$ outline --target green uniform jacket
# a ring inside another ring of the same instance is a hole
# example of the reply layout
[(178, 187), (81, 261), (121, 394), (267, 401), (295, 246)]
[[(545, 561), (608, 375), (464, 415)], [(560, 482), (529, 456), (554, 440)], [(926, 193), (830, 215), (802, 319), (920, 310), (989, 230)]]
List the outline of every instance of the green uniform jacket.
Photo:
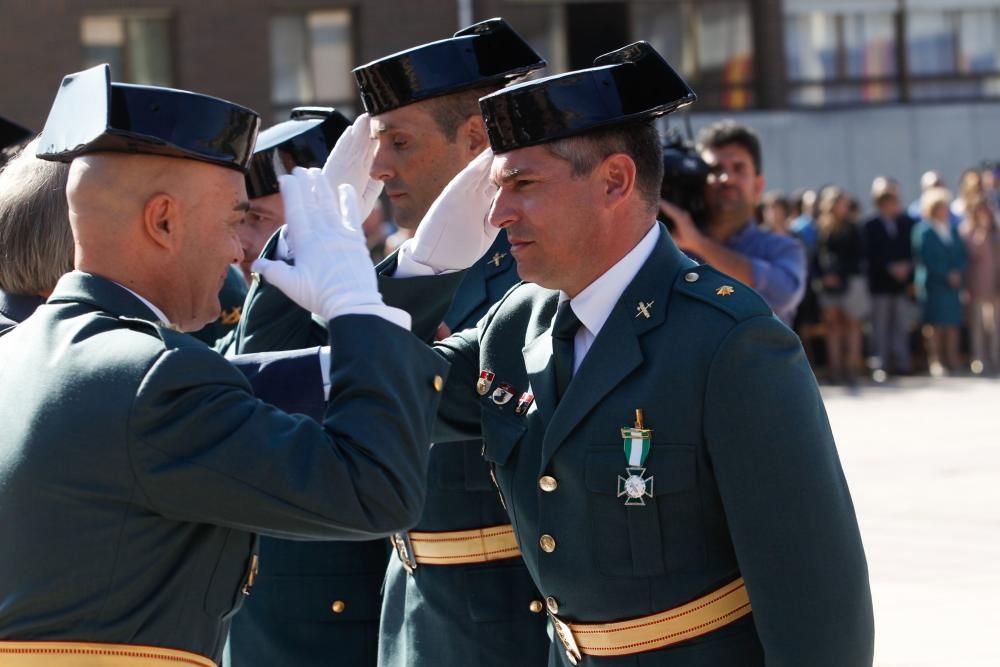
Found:
[[(442, 401), (435, 440), (483, 438), (527, 565), (538, 588), (570, 622), (608, 622), (643, 616), (680, 606), (743, 575), (753, 607), (753, 615), (686, 643), (632, 656), (583, 660), (602, 667), (683, 666), (856, 667), (873, 663), (873, 618), (867, 568), (853, 506), (816, 382), (796, 337), (751, 289), (682, 255), (663, 228), (656, 248), (621, 297), (556, 406), (550, 328), (559, 293), (526, 283), (514, 288), (475, 329), (451, 337), (436, 346), (453, 367)], [(616, 483), (627, 467), (620, 430), (633, 425), (636, 408), (642, 409), (653, 436), (645, 473), (654, 477), (654, 496), (643, 506), (625, 506)], [(497, 374), (492, 388), (511, 383), (515, 399), (502, 406), (475, 391), (480, 368)], [(534, 404), (522, 415), (515, 414), (516, 397), (525, 390), (534, 393)], [(554, 643), (549, 664), (569, 664), (558, 641)], [(542, 491), (538, 480), (545, 474), (557, 480), (556, 490)], [(539, 548), (542, 534), (555, 539), (551, 553)], [(652, 303), (648, 319), (638, 311), (638, 302)], [(725, 284), (735, 289), (729, 297), (716, 293)], [(412, 301), (427, 298), (425, 284)]]
[[(331, 368), (330, 400), (322, 424), (304, 416), (287, 414), (254, 398), (243, 375), (199, 341), (149, 322), (154, 316), (136, 297), (108, 280), (75, 271), (63, 277), (45, 306), (0, 339), (0, 521), (8, 535), (0, 544), (0, 640), (73, 640), (142, 644), (183, 649), (219, 660), (231, 617), (242, 601), (257, 533), (308, 539), (369, 539), (414, 523), (422, 508), (429, 420), (439, 402), (433, 379), (448, 367), (408, 332), (377, 317), (346, 315), (329, 322), (330, 342), (341, 354)], [(395, 350), (393, 358), (365, 355), (373, 341)]]
[[(413, 577), (406, 574), (395, 556), (388, 557), (385, 543), (304, 543), (264, 539), (261, 548), (263, 566), (254, 594), (234, 620), (230, 642), (230, 664), (234, 667), (279, 664), (374, 665), (376, 649), (380, 666), (544, 665), (549, 648), (545, 616), (528, 608), (539, 596), (520, 558), (479, 565), (419, 568)], [(509, 522), (480, 453), (482, 443), (453, 442), (431, 448), (426, 508), (415, 530), (437, 531), (464, 530)], [(505, 233), (501, 233), (493, 247), (470, 270), (428, 283), (439, 287), (443, 280), (449, 287), (423, 299), (413, 330), (428, 340), (442, 318), (454, 331), (470, 327), (518, 280)], [(243, 353), (318, 345), (325, 335), (323, 326), (265, 282), (257, 282), (251, 289), (237, 333), (238, 350)], [(341, 613), (332, 613), (330, 604), (337, 599), (345, 603)], [(393, 356), (389, 348), (373, 348), (367, 353)], [(384, 579), (381, 627), (377, 621)], [(274, 239), (263, 252), (272, 253)], [(424, 278), (407, 284), (423, 284)], [(383, 265), (395, 266), (392, 258)], [(385, 298), (392, 305), (391, 292)]]

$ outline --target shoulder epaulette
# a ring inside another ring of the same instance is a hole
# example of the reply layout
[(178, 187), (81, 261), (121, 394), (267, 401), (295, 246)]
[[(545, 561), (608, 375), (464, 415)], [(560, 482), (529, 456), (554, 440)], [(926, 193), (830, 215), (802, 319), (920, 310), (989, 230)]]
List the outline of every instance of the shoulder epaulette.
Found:
[(713, 306), (725, 312), (738, 321), (757, 316), (771, 314), (771, 309), (761, 296), (751, 288), (707, 265), (698, 265), (680, 273), (675, 284), (676, 291)]

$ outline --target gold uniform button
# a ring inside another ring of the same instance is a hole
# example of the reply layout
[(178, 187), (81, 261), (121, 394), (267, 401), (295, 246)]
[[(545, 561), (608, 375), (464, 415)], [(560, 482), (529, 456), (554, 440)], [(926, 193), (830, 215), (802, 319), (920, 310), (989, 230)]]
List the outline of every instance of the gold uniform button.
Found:
[(546, 607), (550, 613), (554, 614), (558, 614), (559, 609), (559, 605), (557, 600), (551, 596), (546, 597)]
[(558, 484), (557, 480), (553, 476), (545, 475), (540, 478), (538, 483), (540, 488), (545, 492), (552, 492), (556, 490)]
[(444, 385), (444, 379), (439, 375), (435, 375), (433, 381), (433, 385), (434, 389), (438, 392), (442, 392)]
[(551, 553), (555, 551), (556, 547), (556, 541), (552, 536), (547, 534), (543, 534), (539, 539), (539, 543), (542, 550), (547, 553)]
[(331, 604), (331, 609), (334, 613), (338, 614), (342, 613), (345, 609), (346, 605), (344, 601), (340, 600), (336, 600)]
[(540, 613), (544, 608), (542, 601), (536, 599), (531, 601), (529, 605), (529, 610), (533, 613)]
[(699, 274), (692, 272), (688, 272), (684, 277), (684, 281), (691, 283), (695, 282), (699, 280)]

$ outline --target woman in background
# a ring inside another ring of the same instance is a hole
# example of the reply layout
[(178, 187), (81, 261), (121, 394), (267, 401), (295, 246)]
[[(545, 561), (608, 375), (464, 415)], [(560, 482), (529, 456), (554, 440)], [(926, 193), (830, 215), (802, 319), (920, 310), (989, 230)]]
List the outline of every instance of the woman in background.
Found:
[(921, 308), (924, 338), (928, 357), (929, 369), (932, 376), (943, 376), (947, 370), (954, 371), (959, 368), (959, 327), (962, 321), (960, 294), (962, 275), (967, 263), (967, 253), (956, 229), (950, 222), (950, 194), (946, 188), (934, 187), (925, 191), (921, 198), (922, 220), (913, 229), (913, 253), (916, 266), (915, 281), (917, 298)]
[(969, 325), (972, 358), (970, 366), (973, 373), (978, 374), (1000, 370), (1000, 339), (997, 334), (1000, 329), (1000, 310), (998, 306), (998, 279), (1000, 275), (1000, 234), (992, 208), (984, 198), (970, 204), (968, 212), (959, 229), (968, 255), (968, 266), (965, 283), (970, 299), (970, 320)]
[(818, 242), (816, 258), (816, 273), (819, 283), (819, 300), (823, 322), (826, 327), (826, 340), (829, 380), (853, 385), (857, 375), (864, 367), (862, 352), (862, 323), (869, 313), (870, 303), (863, 266), (864, 254), (862, 233), (851, 214), (851, 198), (838, 187), (828, 187), (821, 193), (818, 220)]

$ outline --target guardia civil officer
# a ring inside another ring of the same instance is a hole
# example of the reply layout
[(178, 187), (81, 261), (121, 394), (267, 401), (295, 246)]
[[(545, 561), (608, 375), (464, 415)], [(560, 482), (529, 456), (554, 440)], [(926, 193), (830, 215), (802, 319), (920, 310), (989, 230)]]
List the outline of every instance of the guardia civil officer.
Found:
[[(251, 600), (234, 624), (233, 652), (243, 643), (248, 649), (234, 665), (291, 663), (370, 665), (375, 631), (358, 624), (375, 618), (378, 591), (385, 581), (378, 641), (379, 666), (540, 665), (546, 660), (549, 645), (542, 601), (521, 559), (510, 523), (481, 456), (482, 442), (435, 443), (430, 454), (427, 503), (420, 521), (412, 530), (394, 535), (395, 557), (378, 559), (381, 544), (264, 544), (270, 562), (280, 560), (271, 553), (282, 552), (281, 580), (258, 580), (258, 592), (274, 590), (272, 611), (246, 635), (243, 614), (256, 615), (271, 592)], [(345, 179), (364, 192), (383, 183), (400, 227), (417, 228), (422, 244), (411, 253), (438, 246), (438, 239), (418, 229), (437, 195), (456, 174), (487, 147), (488, 141), (477, 99), (542, 66), (545, 61), (501, 19), (491, 19), (457, 32), (454, 36), (381, 58), (354, 70), (368, 116), (361, 117), (335, 150), (325, 170), (331, 177)], [(458, 331), (472, 327), (518, 279), (505, 233), (480, 245), (472, 239), (470, 259), (448, 267), (467, 270), (443, 319), (443, 331)], [(297, 317), (280, 294), (271, 299), (266, 279), (252, 288), (243, 319), (241, 352), (314, 345), (325, 335), (299, 308)], [(355, 640), (341, 639), (329, 623), (354, 621)], [(470, 213), (456, 202), (437, 216), (462, 218)], [(356, 643), (368, 637), (372, 650), (362, 653)], [(394, 355), (390, 348), (372, 348), (372, 354)], [(442, 320), (437, 312), (428, 320), (434, 330)], [(450, 244), (462, 244), (452, 235)]]
[[(510, 291), (475, 328), (448, 338), (435, 347), (453, 365), (434, 439), (482, 437), (526, 564), (545, 599), (556, 637), (549, 664), (701, 666), (788, 665), (861, 666), (873, 663), (873, 617), (865, 557), (850, 496), (816, 383), (797, 339), (752, 289), (725, 275), (687, 259), (656, 219), (662, 164), (653, 118), (691, 102), (695, 96), (662, 58), (642, 42), (598, 58), (593, 68), (515, 85), (480, 100), (495, 159), (491, 169), (498, 193), (456, 185), (470, 174), (460, 174), (435, 205), (444, 207), (460, 190), (468, 211), (475, 196), (494, 227), (506, 229), (523, 283)], [(444, 270), (431, 254), (407, 257), (402, 253), (393, 282), (398, 297), (411, 275)], [(483, 234), (482, 224), (471, 214), (461, 221)], [(426, 280), (411, 301), (426, 300)], [(450, 239), (448, 225), (435, 233)]]
[[(236, 666), (332, 664), (358, 665), (375, 664), (379, 592), (389, 549), (385, 540), (355, 541), (332, 544), (261, 537), (260, 556), (265, 564), (255, 582), (254, 592), (234, 618), (224, 664)], [(278, 178), (296, 167), (323, 167), (340, 136), (351, 127), (351, 122), (334, 108), (294, 108), (290, 119), (263, 131), (258, 138), (245, 180), (251, 208), (238, 232), (244, 253), (243, 270), (250, 277), (252, 262), (258, 258), (272, 236), (271, 246), (281, 245), (287, 255), (287, 239), (274, 235), (286, 222)], [(257, 296), (257, 286), (253, 286), (248, 308), (238, 327), (236, 348), (241, 352), (297, 348), (291, 341), (297, 337), (302, 346), (321, 344), (327, 334), (324, 327), (317, 326), (317, 335), (304, 337), (290, 324), (282, 329), (282, 339), (260, 337), (252, 330), (256, 319), (276, 317)], [(305, 330), (312, 326), (312, 319), (306, 318)]]
[[(40, 157), (71, 162), (67, 193), (76, 251), (74, 271), (61, 278), (47, 303), (0, 338), (0, 422), (0, 520), (7, 534), (0, 542), (0, 663), (7, 665), (134, 665), (174, 663), (215, 665), (233, 616), (257, 572), (256, 532), (307, 539), (370, 538), (413, 523), (421, 510), (429, 415), (435, 410), (446, 366), (406, 330), (407, 316), (383, 304), (372, 276), (353, 191), (343, 187), (339, 202), (325, 181), (309, 171), (282, 178), (291, 245), (297, 264), (271, 276), (297, 303), (327, 318), (330, 342), (340, 353), (330, 369), (330, 399), (322, 423), (281, 411), (255, 398), (245, 380), (220, 355), (180, 331), (197, 329), (219, 313), (218, 292), (228, 266), (242, 257), (236, 231), (247, 209), (244, 175), (259, 123), (257, 113), (222, 100), (172, 89), (114, 84), (106, 65), (65, 77), (40, 140)], [(393, 359), (365, 354), (372, 342), (393, 347)], [(311, 228), (309, 242), (296, 241)], [(337, 264), (325, 261), (337, 249)]]

